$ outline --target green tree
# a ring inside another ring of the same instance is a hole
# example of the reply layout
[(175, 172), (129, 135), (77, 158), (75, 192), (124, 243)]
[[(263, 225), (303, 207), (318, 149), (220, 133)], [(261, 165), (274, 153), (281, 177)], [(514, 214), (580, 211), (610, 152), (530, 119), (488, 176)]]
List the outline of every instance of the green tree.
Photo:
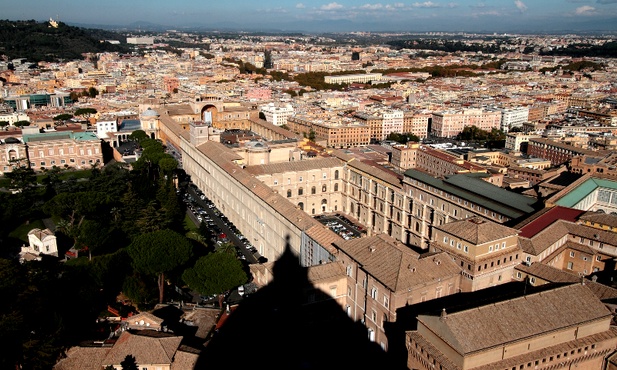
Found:
[(66, 193), (61, 193), (55, 196), (43, 205), (43, 211), (61, 219), (58, 223), (58, 229), (66, 235), (72, 238), (76, 246), (78, 246), (78, 239), (80, 235), (80, 228), (83, 222), (87, 217), (94, 220), (98, 217), (105, 217), (110, 212), (107, 208), (109, 201), (107, 194), (95, 191), (87, 191), (89, 192)]
[(163, 303), (164, 291), (165, 274), (185, 264), (190, 258), (192, 254), (192, 247), (190, 241), (184, 236), (171, 230), (166, 229), (140, 235), (129, 245), (128, 252), (133, 262), (134, 268), (138, 271), (150, 275), (155, 275), (158, 277), (159, 297), (159, 303)]
[(140, 274), (136, 273), (126, 278), (123, 283), (122, 288), (123, 294), (130, 298), (134, 305), (138, 307), (144, 305), (148, 306), (152, 301), (156, 301), (157, 297), (157, 289), (153, 283), (151, 288)]
[(73, 116), (72, 114), (65, 113), (63, 114), (56, 115), (53, 119), (55, 121), (65, 121), (69, 120), (74, 117)]
[(523, 128), (521, 127), (515, 126), (517, 127), (513, 127), (507, 132), (512, 133), (523, 132)]
[(99, 91), (95, 88), (94, 87), (90, 87), (88, 90), (88, 95), (92, 98), (94, 98), (99, 95)]
[(158, 231), (167, 228), (170, 224), (170, 220), (166, 218), (165, 210), (159, 207), (158, 203), (154, 200), (151, 200), (143, 209), (139, 211), (139, 218), (134, 222), (142, 232), (149, 232)]
[(390, 140), (398, 142), (398, 143), (405, 144), (410, 141), (416, 142), (420, 142), (420, 138), (413, 134), (409, 133), (405, 134), (406, 133), (400, 133), (392, 132), (387, 136), (387, 140)]
[(178, 168), (178, 161), (170, 155), (167, 155), (160, 159), (158, 164), (161, 171), (163, 175), (170, 176), (171, 178), (172, 172)]
[(135, 357), (132, 355), (128, 354), (125, 358), (120, 364), (122, 368), (122, 370), (139, 370)]
[(97, 110), (93, 108), (79, 108), (74, 112), (74, 116), (80, 116), (86, 119), (90, 118), (92, 116), (97, 113)]
[(14, 126), (18, 127), (29, 126), (31, 122), (29, 121), (23, 120), (18, 121), (14, 122)]
[(70, 101), (77, 102), (79, 99), (79, 94), (75, 91), (71, 91), (69, 95), (69, 98), (72, 100)]
[(32, 189), (36, 186), (36, 174), (33, 169), (27, 167), (17, 166), (13, 171), (5, 173), (5, 177), (10, 180), (10, 188), (16, 190), (20, 192), (25, 192)]
[(459, 140), (477, 140), (482, 141), (486, 140), (488, 136), (488, 132), (485, 130), (483, 130), (474, 125), (470, 126), (465, 126), (461, 132), (457, 136)]
[(144, 130), (134, 130), (129, 136), (129, 140), (135, 141), (139, 143), (143, 140), (148, 139), (149, 139), (148, 135), (147, 134)]
[(44, 171), (45, 175), (40, 182), (45, 185), (46, 197), (53, 197), (59, 193), (58, 189), (60, 188), (63, 181), (60, 176), (64, 169), (56, 166), (52, 166), (52, 168)]
[(87, 250), (89, 260), (92, 260), (92, 252), (97, 250), (106, 244), (110, 236), (110, 232), (106, 225), (105, 225), (100, 222), (85, 219), (82, 223), (79, 229), (79, 234), (77, 239), (78, 243), (78, 248), (81, 250)]
[(181, 205), (181, 201), (176, 193), (176, 189), (172, 180), (171, 174), (169, 174), (166, 179), (162, 178), (159, 182), (159, 189), (157, 193), (157, 199), (165, 216), (165, 223), (170, 228), (178, 231), (183, 230), (183, 223), (185, 215), (185, 208)]
[(239, 285), (247, 282), (247, 275), (244, 270), (241, 262), (233, 254), (214, 252), (198, 259), (194, 266), (186, 270), (182, 276), (183, 281), (192, 289), (204, 295), (216, 294), (233, 288)]
[(308, 135), (308, 139), (313, 142), (315, 141), (316, 136), (316, 132), (312, 129), (311, 129)]

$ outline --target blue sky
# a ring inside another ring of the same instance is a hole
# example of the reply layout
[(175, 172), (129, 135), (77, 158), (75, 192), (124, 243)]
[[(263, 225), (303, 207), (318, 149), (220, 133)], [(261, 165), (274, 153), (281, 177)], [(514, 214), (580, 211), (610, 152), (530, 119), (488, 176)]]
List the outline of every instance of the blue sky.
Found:
[(1, 18), (14, 20), (58, 18), (67, 23), (77, 23), (99, 25), (128, 25), (135, 22), (148, 22), (176, 28), (184, 26), (222, 27), (251, 29), (251, 28), (315, 31), (436, 31), (503, 32), (567, 31), (602, 30), (617, 31), (617, 0), (453, 0), (372, 2), (347, 0), (327, 1), (309, 1), (183, 0), (20, 0), (3, 7)]

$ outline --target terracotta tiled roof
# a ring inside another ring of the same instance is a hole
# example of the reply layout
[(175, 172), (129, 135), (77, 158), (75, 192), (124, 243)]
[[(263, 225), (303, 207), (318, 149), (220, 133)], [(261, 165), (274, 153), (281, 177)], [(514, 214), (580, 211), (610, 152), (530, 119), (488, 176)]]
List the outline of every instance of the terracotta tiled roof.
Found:
[[(588, 346), (610, 340), (613, 338), (617, 337), (617, 328), (611, 327), (609, 330), (588, 336), (578, 338), (574, 340), (539, 349), (539, 350), (530, 352), (503, 360), (498, 362), (477, 367), (473, 370), (499, 370), (508, 369), (540, 359), (546, 358), (557, 354), (569, 352), (573, 350), (577, 350), (582, 347)], [(602, 356), (602, 353), (593, 353), (592, 355)]]
[(317, 283), (321, 281), (326, 281), (340, 278), (346, 276), (344, 268), (341, 263), (335, 262), (328, 263), (314, 266), (307, 268), (308, 278), (311, 283)]
[(182, 349), (177, 351), (173, 359), (174, 360), (171, 366), (171, 370), (189, 370), (194, 369), (199, 357), (199, 353), (192, 351), (187, 351)]
[(574, 327), (582, 323), (610, 317), (611, 313), (586, 285), (576, 283), (546, 291), (476, 308), (449, 314), (444, 317), (423, 315), (418, 316), (418, 320), (430, 328), (437, 335), (459, 353), (466, 354), (505, 344), (551, 331)]
[(425, 284), (430, 281), (448, 278), (460, 274), (460, 269), (445, 252), (435, 253), (420, 259), (420, 255), (386, 234), (382, 234), (374, 236), (335, 243), (338, 247), (354, 259), (372, 276), (393, 292), (406, 290), (412, 287)]
[(482, 218), (477, 216), (472, 217), (457, 221), (447, 223), (436, 228), (467, 241), (472, 244), (479, 245), (519, 234), (516, 230), (488, 220)]
[[(155, 329), (161, 328), (160, 327), (164, 320), (148, 312), (142, 312), (132, 316), (127, 319), (127, 323), (132, 327), (137, 326), (141, 326), (140, 323), (143, 319), (144, 325), (149, 322), (148, 328)], [(142, 328), (147, 329), (145, 326)]]
[[(305, 212), (299, 209), (286, 198), (279, 194), (263, 183), (254, 176), (237, 165), (232, 161), (243, 159), (241, 157), (223, 145), (219, 143), (209, 141), (196, 148), (200, 151), (207, 157), (217, 164), (222, 170), (226, 172), (240, 184), (244, 186), (251, 191), (254, 195), (270, 205), (280, 215), (285, 218), (299, 229), (306, 231), (316, 226), (324, 227), (320, 223)], [(331, 230), (321, 232), (329, 240), (343, 239)], [(331, 247), (331, 241), (324, 244), (319, 243), (331, 253), (336, 254), (335, 248)]]
[(37, 239), (41, 241), (45, 240), (47, 237), (54, 236), (53, 232), (49, 229), (42, 229), (34, 228), (28, 232), (28, 235), (32, 235), (36, 236)]
[(617, 233), (612, 231), (606, 230), (601, 230), (597, 228), (579, 224), (569, 224), (568, 227), (570, 234), (576, 237), (583, 237), (583, 238), (600, 242), (614, 246), (617, 246)]
[(557, 283), (561, 283), (565, 282), (572, 283), (578, 282), (582, 279), (576, 274), (572, 273), (541, 263), (537, 262), (533, 263), (529, 266), (522, 264), (517, 265), (515, 269), (549, 282)]
[(580, 216), (579, 220), (583, 221), (587, 221), (592, 223), (596, 223), (601, 225), (605, 225), (611, 227), (617, 227), (617, 215), (589, 211)]
[(101, 370), (103, 361), (111, 349), (111, 347), (71, 347), (66, 353), (66, 357), (58, 362), (53, 368), (55, 370)]
[[(399, 175), (392, 171), (376, 165), (375, 162), (366, 162), (357, 160), (352, 156), (346, 154), (340, 150), (332, 150), (332, 155), (340, 160), (345, 161), (347, 165), (367, 174), (372, 176), (389, 184), (396, 188), (402, 188), (402, 184), (403, 176)], [(372, 165), (368, 163), (374, 163)]]
[(129, 354), (134, 356), (138, 364), (172, 364), (174, 355), (180, 344), (182, 337), (149, 330), (133, 333), (127, 331), (123, 332), (105, 358), (103, 362), (104, 365), (119, 365), (125, 358)]
[(534, 235), (532, 238), (519, 237), (519, 243), (524, 252), (536, 256), (540, 254), (569, 232), (569, 226), (574, 225), (570, 222), (561, 220), (557, 220), (543, 230)]
[(275, 163), (264, 165), (247, 166), (246, 171), (256, 176), (265, 175), (295, 171), (306, 171), (325, 168), (342, 167), (344, 163), (340, 159), (332, 157), (327, 158), (321, 158), (306, 160)]

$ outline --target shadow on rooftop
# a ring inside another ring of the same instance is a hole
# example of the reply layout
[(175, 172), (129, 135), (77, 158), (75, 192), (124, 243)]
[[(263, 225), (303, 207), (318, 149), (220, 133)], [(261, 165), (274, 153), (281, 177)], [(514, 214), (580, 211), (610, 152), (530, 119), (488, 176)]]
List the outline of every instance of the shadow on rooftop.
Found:
[(270, 283), (244, 299), (232, 312), (201, 353), (195, 369), (218, 368), (246, 368), (258, 366), (273, 369), (385, 368), (395, 369), (388, 365), (387, 355), (379, 345), (369, 340), (367, 330), (362, 323), (353, 321), (334, 299), (321, 299), (328, 296), (320, 293), (308, 280), (306, 268), (301, 267), (299, 261), (288, 244), (284, 252), (273, 265), (273, 279)]

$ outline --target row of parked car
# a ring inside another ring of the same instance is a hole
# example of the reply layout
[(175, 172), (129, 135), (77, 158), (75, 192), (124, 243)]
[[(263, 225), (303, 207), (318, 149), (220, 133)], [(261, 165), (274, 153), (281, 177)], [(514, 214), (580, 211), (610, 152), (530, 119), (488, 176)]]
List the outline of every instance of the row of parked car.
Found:
[[(259, 256), (257, 250), (250, 242), (225, 215), (218, 210), (212, 201), (205, 196), (202, 191), (193, 184), (189, 185), (193, 188), (194, 192), (201, 201), (208, 208), (210, 212), (203, 208), (191, 194), (187, 192), (185, 196), (189, 201), (188, 206), (194, 214), (199, 222), (206, 222), (209, 227), (216, 236), (214, 241), (219, 244), (221, 244), (229, 241), (228, 237), (214, 221), (210, 215), (212, 213), (225, 224), (228, 229), (232, 231), (237, 238), (250, 253), (254, 254), (257, 260), (262, 263), (266, 261), (263, 257)], [(243, 251), (236, 245), (238, 258), (245, 260), (246, 257)]]

